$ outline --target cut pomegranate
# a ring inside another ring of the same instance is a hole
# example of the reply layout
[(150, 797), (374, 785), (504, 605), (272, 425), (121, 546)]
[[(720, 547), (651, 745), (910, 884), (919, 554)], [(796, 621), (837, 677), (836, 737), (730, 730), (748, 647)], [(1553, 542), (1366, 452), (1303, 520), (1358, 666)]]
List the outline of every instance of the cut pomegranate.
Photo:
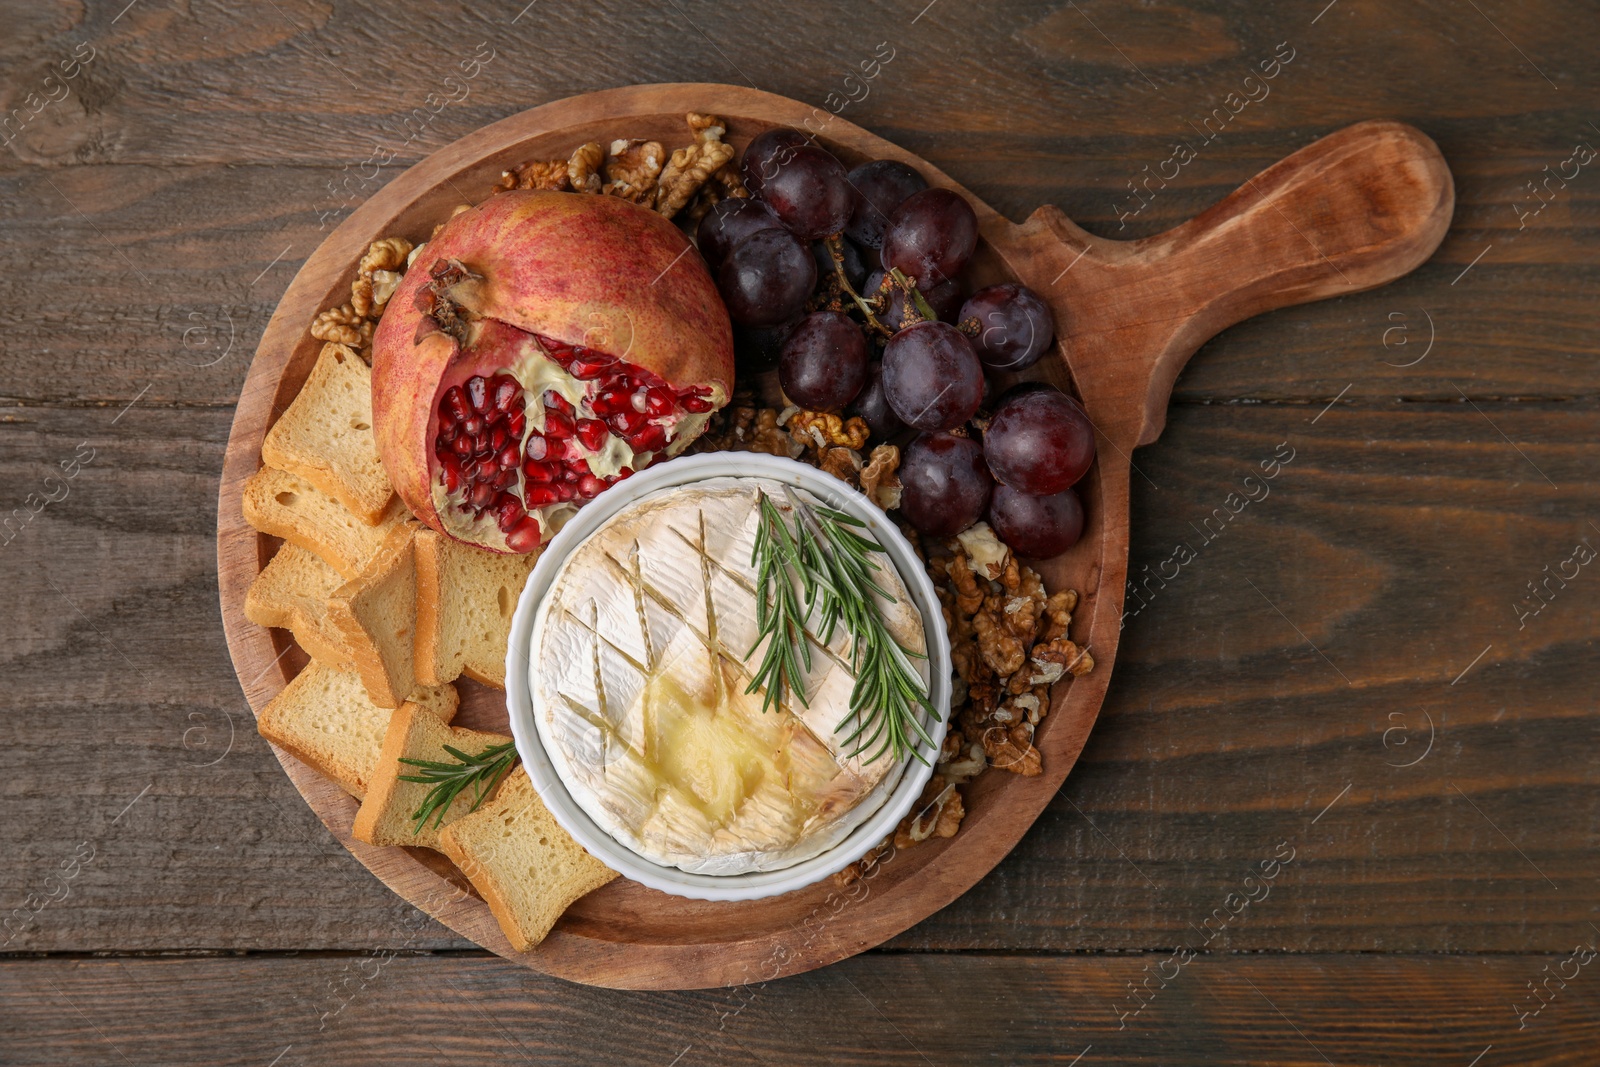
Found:
[(392, 297), (373, 341), (373, 422), (384, 466), (402, 499), (421, 520), (452, 537), (498, 551), (531, 552), (583, 503), (652, 461), (682, 451), (704, 427), (706, 416), (727, 401), (733, 378), (731, 330), (714, 284), (678, 228), (657, 214), (617, 198), (518, 190), (457, 214), (438, 231)]

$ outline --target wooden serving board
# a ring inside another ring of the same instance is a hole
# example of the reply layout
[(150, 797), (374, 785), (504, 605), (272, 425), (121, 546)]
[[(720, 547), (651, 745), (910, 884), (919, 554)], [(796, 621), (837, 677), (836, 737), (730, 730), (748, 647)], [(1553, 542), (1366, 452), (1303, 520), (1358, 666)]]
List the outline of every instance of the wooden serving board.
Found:
[[(683, 115), (692, 110), (725, 116), (736, 147), (776, 124), (811, 130), (848, 164), (888, 157), (914, 165), (931, 183), (959, 190), (977, 210), (982, 239), (967, 276), (973, 287), (1008, 278), (1025, 282), (1053, 304), (1060, 353), (1029, 371), (1078, 393), (1098, 430), (1098, 461), (1079, 488), (1087, 512), (1086, 534), (1070, 552), (1039, 567), (1049, 587), (1071, 586), (1083, 595), (1071, 635), (1097, 662), (1092, 674), (1059, 685), (1036, 737), (1045, 772), (1034, 779), (991, 770), (968, 786), (961, 832), (888, 857), (868, 880), (841, 891), (829, 881), (771, 900), (719, 904), (675, 898), (620, 879), (578, 902), (534, 952), (512, 951), (487, 908), (448, 862), (428, 850), (372, 847), (350, 837), (356, 802), (323, 776), (279, 750), (278, 757), (308, 803), (344, 846), (395, 892), (462, 935), (511, 960), (574, 981), (623, 988), (679, 989), (756, 983), (822, 966), (879, 944), (946, 905), (982, 878), (1010, 851), (1061, 785), (1086, 741), (1105, 694), (1118, 645), (1127, 562), (1129, 453), (1159, 436), (1171, 387), (1187, 358), (1217, 331), (1264, 310), (1375, 287), (1408, 272), (1432, 254), (1449, 226), (1454, 198), (1450, 174), (1432, 141), (1401, 123), (1369, 121), (1332, 134), (1286, 158), (1192, 222), (1150, 239), (1123, 243), (1091, 236), (1049, 206), (1019, 225), (1006, 220), (926, 162), (837, 117), (786, 98), (726, 84), (678, 84), (621, 88), (566, 99), (507, 118), (438, 151), (391, 182), (351, 215), (307, 260), (287, 290), (263, 336), (240, 397), (224, 463), (218, 513), (219, 586), (227, 640), (246, 698), (258, 712), (306, 661), (285, 632), (257, 627), (242, 615), (246, 590), (277, 547), (244, 523), (240, 508), (242, 483), (257, 470), (264, 433), (300, 388), (321, 345), (306, 332), (316, 312), (346, 302), (356, 262), (371, 240), (393, 234), (420, 240), (459, 203), (481, 201), (504, 169), (537, 158), (565, 158), (580, 143), (630, 137), (656, 138), (670, 149), (689, 142)], [(506, 730), (503, 695), (464, 681), (460, 725)]]

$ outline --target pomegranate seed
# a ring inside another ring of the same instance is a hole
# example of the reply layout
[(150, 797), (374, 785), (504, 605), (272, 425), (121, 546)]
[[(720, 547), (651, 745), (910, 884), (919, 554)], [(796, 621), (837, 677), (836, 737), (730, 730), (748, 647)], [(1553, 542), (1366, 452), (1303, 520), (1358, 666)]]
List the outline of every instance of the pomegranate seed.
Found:
[(645, 405), (645, 409), (651, 416), (663, 416), (671, 413), (677, 405), (677, 398), (669, 389), (662, 387), (652, 387), (647, 390)]
[(514, 437), (520, 439), (526, 427), (526, 418), (525, 413), (522, 409), (518, 408), (512, 411), (507, 419), (506, 426), (509, 433)]
[(496, 425), (490, 430), (489, 439), (491, 449), (498, 451), (504, 447), (507, 443), (509, 435), (504, 425)]
[(507, 533), (506, 542), (507, 546), (511, 551), (519, 553), (531, 552), (539, 546), (541, 538), (540, 528), (537, 520), (528, 515), (514, 529)]
[(476, 415), (470, 415), (461, 421), (460, 426), (460, 432), (466, 435), (476, 435), (482, 432), (484, 426), (484, 422), (482, 418)]
[(579, 495), (585, 498), (593, 498), (605, 489), (605, 485), (602, 480), (592, 474), (588, 474), (579, 479), (577, 489)]
[(601, 377), (616, 361), (613, 357), (601, 354), (585, 352), (572, 359), (568, 367), (569, 374), (580, 380), (590, 380)]
[(547, 457), (548, 446), (546, 438), (537, 433), (529, 436), (524, 448), (524, 453), (527, 458), (534, 460), (543, 460)]
[(469, 415), (470, 411), (465, 395), (460, 386), (453, 386), (443, 394), (440, 404), (440, 414), (453, 422), (457, 422)]
[(562, 498), (558, 486), (553, 483), (543, 485), (529, 485), (524, 488), (524, 499), (526, 507), (531, 508), (543, 507), (560, 502)]
[(458, 436), (449, 444), (454, 454), (463, 457), (470, 455), (473, 451), (473, 447), (471, 439), (465, 436)]
[(634, 472), (632, 468), (624, 465), (619, 471), (616, 477), (619, 480), (625, 479), (633, 474)]
[(492, 482), (497, 490), (506, 490), (515, 486), (517, 482), (517, 472), (516, 467), (510, 468), (500, 468), (492, 478)]
[(682, 399), (682, 405), (685, 411), (698, 414), (711, 411), (713, 405), (709, 399), (697, 396), (689, 396)]
[(487, 381), (481, 376), (476, 375), (469, 378), (465, 384), (466, 397), (473, 410), (481, 414), (487, 410)]
[(501, 468), (514, 469), (520, 464), (521, 457), (515, 444), (507, 444), (498, 454), (498, 463)]
[(563, 395), (553, 391), (547, 391), (544, 396), (544, 401), (546, 408), (558, 411), (569, 416), (573, 414), (573, 406)]
[(508, 375), (496, 375), (492, 380), (492, 390), (490, 398), (490, 402), (493, 409), (502, 413), (510, 411), (513, 402), (521, 391), (521, 387), (515, 378)]
[(462, 472), (460, 461), (453, 453), (445, 453), (440, 457), (442, 482), (448, 493), (454, 494), (461, 484)]
[(468, 503), (479, 509), (487, 508), (492, 504), (495, 498), (495, 488), (487, 481), (478, 481), (472, 487), (467, 496)]
[(557, 476), (557, 469), (554, 464), (530, 459), (523, 462), (523, 473), (527, 482), (541, 484), (553, 482)]
[(520, 501), (512, 494), (503, 492), (496, 498), (495, 509), (497, 524), (502, 532), (509, 533), (526, 517), (526, 513)]
[(488, 434), (481, 432), (472, 436), (472, 440), (475, 454), (482, 456), (490, 455), (493, 451), (490, 446)]
[(612, 387), (608, 387), (600, 390), (592, 400), (591, 405), (596, 415), (604, 417), (632, 410), (631, 395), (625, 391)]
[(559, 498), (562, 502), (567, 502), (573, 500), (577, 494), (577, 484), (574, 482), (565, 481), (555, 484), (552, 488), (557, 490)]
[(629, 444), (636, 452), (656, 452), (664, 448), (667, 442), (667, 434), (664, 427), (655, 424), (651, 424), (646, 426), (636, 434), (629, 438)]
[(634, 411), (643, 413), (647, 411), (648, 399), (648, 390), (641, 388), (634, 391), (630, 397), (630, 405)]
[(546, 415), (546, 423), (544, 432), (547, 438), (562, 440), (569, 438), (573, 435), (575, 427), (573, 419), (569, 413), (556, 410), (547, 410)]
[(647, 423), (648, 417), (645, 413), (629, 410), (612, 415), (608, 420), (609, 425), (620, 434), (626, 436), (636, 433)]
[(563, 366), (582, 350), (553, 339), (539, 336), (538, 340), (548, 356)]
[(575, 433), (577, 438), (589, 451), (599, 453), (604, 447), (606, 438), (610, 435), (605, 423), (592, 419), (579, 419), (576, 424)]

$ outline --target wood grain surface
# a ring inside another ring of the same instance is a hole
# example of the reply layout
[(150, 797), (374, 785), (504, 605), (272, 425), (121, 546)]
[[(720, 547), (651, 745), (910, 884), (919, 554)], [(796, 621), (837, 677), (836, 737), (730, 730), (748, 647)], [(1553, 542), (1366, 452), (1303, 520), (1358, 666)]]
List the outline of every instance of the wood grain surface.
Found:
[[(7, 588), (0, 744), (0, 904), (13, 919), (0, 984), (0, 1057), (19, 1062), (240, 1062), (293, 1064), (469, 1054), (503, 1029), (540, 1052), (663, 1064), (718, 1032), (715, 994), (614, 994), (549, 983), (476, 956), (431, 962), (363, 1018), (351, 1006), (327, 1035), (272, 1044), (288, 1002), (322, 997), (355, 953), (463, 947), (368, 876), (308, 814), (252, 727), (220, 637), (211, 537), (222, 450), (246, 363), (283, 288), (326, 229), (407, 164), (488, 121), (576, 92), (646, 80), (741, 80), (822, 106), (881, 40), (896, 56), (843, 116), (927, 158), (1014, 220), (1047, 201), (1102, 237), (1148, 236), (1200, 212), (1274, 160), (1345, 124), (1379, 116), (1411, 122), (1439, 143), (1456, 179), (1457, 219), (1436, 257), (1392, 288), (1269, 314), (1227, 331), (1189, 363), (1161, 440), (1133, 454), (1131, 572), (1158, 571), (1182, 541), (1197, 553), (1127, 621), (1115, 684), (1077, 769), (1015, 852), (975, 889), (873, 955), (768, 987), (732, 1030), (747, 1055), (698, 1044), (679, 1062), (789, 1058), (796, 1026), (824, 1027), (841, 1048), (943, 1063), (986, 1062), (1104, 1062), (1326, 1062), (1293, 1032), (1300, 1028), (1332, 1062), (1591, 1063), (1589, 969), (1520, 1032), (1514, 1010), (1547, 964), (1594, 940), (1598, 609), (1587, 567), (1519, 626), (1517, 607), (1600, 521), (1600, 375), (1593, 319), (1600, 184), (1589, 171), (1531, 192), (1595, 133), (1596, 11), (1588, 3), (1220, 3), (757, 7), (692, 3), (406, 8), (285, 2), (262, 10), (141, 3), (9, 5), (0, 54), (0, 105), (19, 109), (52, 64), (88, 41), (96, 56), (0, 155), (0, 263), (10, 288), (0, 369), (0, 512), (22, 507), (85, 441), (95, 458), (0, 550)], [(1142, 952), (1177, 949), (1282, 841), (1298, 849), (1267, 899), (1250, 906), (1193, 965), (1194, 987), (1146, 1011), (1155, 1043), (1095, 1041)], [(1126, 184), (1153, 170), (1284, 40), (1297, 58), (1135, 216)], [(481, 40), (497, 51), (469, 92), (411, 137), (402, 121)], [(1297, 450), (1267, 498), (1219, 521), (1229, 493), (1284, 440)], [(1278, 1008), (1230, 991), (1241, 966)], [(366, 183), (360, 165), (381, 144), (396, 157)], [(203, 961), (131, 958), (130, 952), (222, 952)], [(1494, 970), (1492, 990), (1441, 976)]]

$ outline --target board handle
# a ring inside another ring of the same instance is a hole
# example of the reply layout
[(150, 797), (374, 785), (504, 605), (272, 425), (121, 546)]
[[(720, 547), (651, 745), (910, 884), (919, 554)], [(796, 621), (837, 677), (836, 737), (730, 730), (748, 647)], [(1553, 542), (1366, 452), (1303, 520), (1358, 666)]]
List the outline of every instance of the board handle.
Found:
[(1079, 387), (1102, 394), (1129, 444), (1147, 444), (1160, 434), (1173, 384), (1185, 363), (1206, 340), (1232, 324), (1268, 310), (1369, 289), (1398, 278), (1424, 262), (1440, 244), (1453, 214), (1454, 192), (1450, 171), (1434, 142), (1412, 126), (1392, 121), (1367, 121), (1330, 134), (1268, 168), (1200, 216), (1163, 234), (1133, 242), (1110, 241), (1088, 235), (1056, 213), (1048, 225), (1065, 245), (1058, 254), (1084, 258), (1073, 285), (1060, 294), (1065, 322), (1083, 321), (1085, 350), (1076, 345), (1071, 326), (1062, 340)]

